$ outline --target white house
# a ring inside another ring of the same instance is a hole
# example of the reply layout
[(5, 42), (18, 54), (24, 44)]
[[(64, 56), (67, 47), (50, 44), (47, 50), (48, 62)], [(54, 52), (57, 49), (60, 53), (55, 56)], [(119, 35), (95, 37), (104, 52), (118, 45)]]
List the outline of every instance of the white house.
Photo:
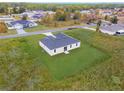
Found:
[(120, 34), (124, 34), (124, 25), (122, 24), (114, 24), (110, 25), (102, 26), (100, 29), (102, 33), (105, 33), (111, 35)]
[(81, 10), (80, 13), (83, 14), (90, 14), (92, 12), (89, 10)]
[(9, 16), (0, 16), (0, 21), (6, 22), (10, 22), (15, 20), (15, 19)]
[(73, 49), (81, 47), (80, 46), (80, 41), (71, 37), (61, 33), (57, 34), (53, 36), (48, 36), (39, 41), (39, 45), (51, 56), (56, 55), (62, 53), (70, 53), (68, 51), (72, 50)]

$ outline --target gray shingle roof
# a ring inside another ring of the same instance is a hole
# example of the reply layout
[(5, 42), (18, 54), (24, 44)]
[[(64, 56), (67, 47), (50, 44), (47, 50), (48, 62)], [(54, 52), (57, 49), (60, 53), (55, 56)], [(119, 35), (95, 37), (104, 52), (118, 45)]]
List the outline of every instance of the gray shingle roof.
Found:
[[(52, 36), (48, 36), (44, 38), (41, 41), (45, 46), (47, 46), (50, 50), (55, 49), (60, 47), (63, 47), (72, 44), (80, 42), (78, 40), (71, 37), (61, 33), (54, 35), (55, 37)], [(56, 38), (55, 37), (56, 37)]]
[(124, 25), (122, 24), (117, 24), (113, 25), (109, 26), (110, 25), (106, 26), (102, 26), (101, 29), (113, 32), (116, 32), (120, 30), (124, 30)]

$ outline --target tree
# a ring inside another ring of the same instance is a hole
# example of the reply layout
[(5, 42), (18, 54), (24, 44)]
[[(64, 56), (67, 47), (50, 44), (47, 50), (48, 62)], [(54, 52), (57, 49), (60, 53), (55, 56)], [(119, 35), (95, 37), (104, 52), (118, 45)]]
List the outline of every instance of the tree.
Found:
[(23, 15), (22, 20), (27, 20), (28, 16), (27, 15)]
[(7, 32), (7, 28), (4, 22), (0, 22), (0, 33), (4, 33)]
[(118, 20), (117, 16), (115, 16), (111, 18), (111, 23), (116, 24), (117, 24)]
[(97, 23), (96, 31), (99, 32), (100, 32), (100, 27), (102, 23), (102, 21), (100, 19)]
[(25, 12), (25, 8), (21, 7), (20, 7), (18, 11), (18, 13), (22, 13)]
[(55, 19), (57, 21), (65, 21), (66, 19), (65, 14), (65, 10), (63, 9), (58, 9), (56, 10)]
[(15, 14), (18, 13), (17, 8), (15, 6), (13, 9), (13, 13)]
[(1, 7), (0, 9), (0, 13), (4, 13), (5, 11), (4, 7)]
[(81, 13), (79, 12), (75, 12), (74, 15), (73, 19), (76, 20), (74, 19), (79, 20), (81, 19)]
[(104, 18), (106, 21), (108, 20), (108, 16), (107, 14)]

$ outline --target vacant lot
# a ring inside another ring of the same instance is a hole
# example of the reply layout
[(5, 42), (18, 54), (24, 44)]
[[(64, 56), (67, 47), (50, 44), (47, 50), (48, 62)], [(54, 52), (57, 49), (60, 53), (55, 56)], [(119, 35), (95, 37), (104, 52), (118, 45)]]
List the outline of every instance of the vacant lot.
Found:
[(123, 79), (124, 75), (124, 67), (123, 69), (124, 63), (124, 50), (124, 46), (123, 39), (118, 39), (120, 38), (108, 36), (94, 32), (81, 29), (75, 29), (71, 31), (65, 31), (65, 33), (78, 39), (81, 41), (81, 48), (77, 49), (71, 51), (69, 55), (62, 54), (52, 57), (51, 57), (38, 45), (38, 41), (44, 36), (40, 35), (20, 38), (1, 40), (0, 41), (0, 89), (3, 90), (123, 90), (124, 88), (124, 83)]

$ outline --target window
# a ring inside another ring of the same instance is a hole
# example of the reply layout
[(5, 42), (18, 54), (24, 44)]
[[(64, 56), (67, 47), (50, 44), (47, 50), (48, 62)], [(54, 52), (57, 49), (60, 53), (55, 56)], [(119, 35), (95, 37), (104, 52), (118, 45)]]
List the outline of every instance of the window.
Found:
[(54, 49), (54, 53), (56, 53), (56, 49)]
[(72, 45), (70, 45), (70, 48), (72, 48)]
[(78, 46), (78, 43), (76, 43), (76, 46)]

